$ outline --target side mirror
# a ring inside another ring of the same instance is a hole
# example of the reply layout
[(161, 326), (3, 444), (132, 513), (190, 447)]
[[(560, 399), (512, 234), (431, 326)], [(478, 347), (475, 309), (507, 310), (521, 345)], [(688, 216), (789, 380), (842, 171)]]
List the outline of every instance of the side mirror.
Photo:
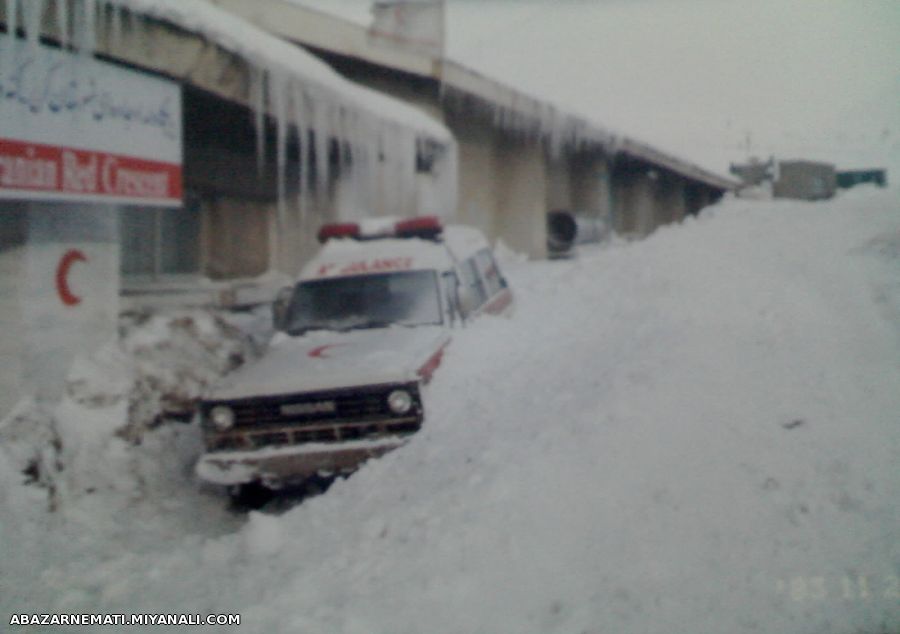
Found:
[(287, 325), (288, 310), (293, 292), (293, 288), (289, 286), (280, 289), (276, 295), (272, 307), (273, 325), (276, 331), (284, 331)]

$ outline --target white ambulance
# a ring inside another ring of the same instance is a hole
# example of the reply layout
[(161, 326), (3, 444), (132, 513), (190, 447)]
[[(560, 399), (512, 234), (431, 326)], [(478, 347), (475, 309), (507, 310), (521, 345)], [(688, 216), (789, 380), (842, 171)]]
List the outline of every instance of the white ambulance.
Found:
[(232, 487), (232, 493), (258, 486), (274, 489), (303, 482), (311, 478), (350, 473), (368, 458), (379, 456), (405, 443), (422, 425), (424, 414), (422, 386), (430, 381), (455, 328), (480, 313), (503, 313), (511, 309), (513, 296), (482, 233), (472, 227), (443, 226), (436, 217), (423, 217), (401, 220), (378, 219), (359, 223), (324, 225), (318, 234), (323, 249), (302, 271), (295, 285), (283, 291), (275, 306), (277, 333), (265, 355), (257, 362), (239, 369), (201, 403), (200, 412), (206, 450), (195, 469), (203, 480)]

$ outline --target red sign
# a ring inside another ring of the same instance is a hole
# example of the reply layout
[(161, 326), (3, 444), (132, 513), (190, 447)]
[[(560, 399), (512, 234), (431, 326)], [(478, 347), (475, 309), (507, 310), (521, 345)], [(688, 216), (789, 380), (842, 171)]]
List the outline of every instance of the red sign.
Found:
[(131, 157), (123, 155), (11, 140), (0, 138), (0, 189), (21, 192), (26, 197), (30, 194), (51, 195), (56, 194), (66, 198), (82, 198), (98, 200), (114, 199), (138, 202), (180, 203), (182, 196), (181, 165)]

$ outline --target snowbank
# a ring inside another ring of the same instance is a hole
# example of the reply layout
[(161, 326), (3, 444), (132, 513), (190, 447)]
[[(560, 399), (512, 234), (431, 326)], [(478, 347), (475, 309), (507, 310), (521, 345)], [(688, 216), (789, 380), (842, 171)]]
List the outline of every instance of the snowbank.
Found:
[(287, 512), (229, 516), (183, 469), (194, 446), (184, 438), (158, 440), (178, 450), (146, 474), (166, 481), (138, 500), (103, 495), (83, 496), (63, 513), (47, 513), (30, 499), (32, 488), (3, 479), (0, 524), (4, 566), (0, 570), (0, 614), (35, 611), (242, 613), (241, 632), (446, 633), (755, 632), (836, 633), (896, 631), (900, 623), (899, 413), (900, 409), (900, 208), (896, 190), (859, 189), (828, 203), (728, 201), (681, 225), (662, 228), (645, 241), (583, 250), (578, 260), (518, 264), (507, 271), (519, 301), (513, 319), (486, 318), (458, 333), (426, 394), (427, 424), (407, 445)]
[(262, 346), (266, 321), (264, 316), (237, 316), (242, 329), (211, 313), (197, 310), (154, 314), (133, 314), (121, 319), (121, 340), (108, 344), (89, 358), (77, 358), (67, 377), (64, 398), (55, 408), (25, 400), (0, 423), (0, 444), (6, 452), (7, 467), (11, 470), (3, 480), (17, 482), (24, 478), (48, 491), (48, 507), (55, 508), (61, 501), (77, 499), (81, 495), (99, 492), (121, 492), (129, 496), (142, 496), (142, 476), (134, 469), (139, 447), (150, 431), (167, 421), (190, 422), (197, 397), (224, 374), (257, 355)]

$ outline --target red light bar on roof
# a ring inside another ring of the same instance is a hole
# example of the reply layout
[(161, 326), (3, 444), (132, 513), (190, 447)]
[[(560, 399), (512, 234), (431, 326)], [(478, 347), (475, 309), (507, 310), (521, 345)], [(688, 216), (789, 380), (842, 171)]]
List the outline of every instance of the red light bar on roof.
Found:
[(360, 226), (356, 223), (334, 223), (322, 225), (318, 233), (318, 242), (323, 243), (330, 239), (337, 238), (356, 238), (360, 237)]
[(394, 231), (396, 236), (401, 238), (414, 237), (433, 240), (442, 233), (443, 228), (440, 219), (435, 216), (423, 216), (399, 221), (395, 224)]
[(349, 238), (361, 240), (369, 240), (381, 238), (418, 238), (434, 240), (441, 234), (443, 229), (440, 219), (435, 216), (423, 216), (396, 221), (392, 224), (385, 224), (382, 219), (371, 219), (377, 222), (365, 223), (334, 223), (322, 225), (318, 233), (318, 239), (320, 243), (336, 238)]

